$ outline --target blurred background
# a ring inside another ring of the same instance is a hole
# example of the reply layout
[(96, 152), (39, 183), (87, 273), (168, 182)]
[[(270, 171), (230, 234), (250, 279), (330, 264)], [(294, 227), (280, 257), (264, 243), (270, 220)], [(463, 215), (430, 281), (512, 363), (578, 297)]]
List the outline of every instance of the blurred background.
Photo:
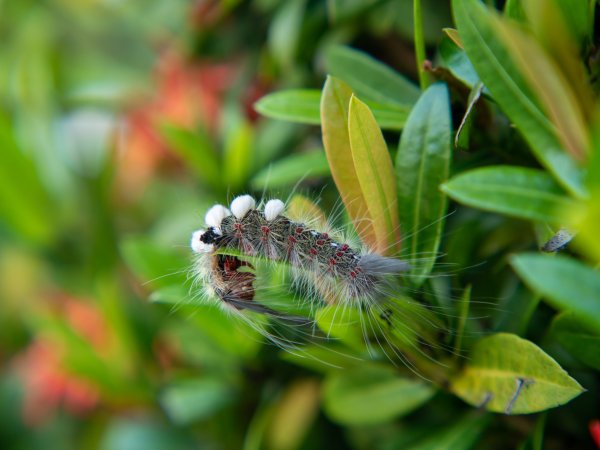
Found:
[[(350, 43), (368, 50), (409, 76), (416, 77), (412, 40), (412, 1), (152, 0), (5, 0), (0, 3), (0, 447), (4, 449), (131, 449), (346, 448), (351, 441), (360, 446), (360, 436), (349, 438), (342, 429), (325, 418), (319, 410), (319, 387), (315, 373), (283, 359), (278, 349), (263, 344), (263, 339), (209, 306), (189, 305), (190, 232), (201, 226), (206, 208), (244, 191), (260, 195), (264, 189), (287, 196), (302, 176), (301, 192), (333, 202), (336, 196), (322, 151), (319, 128), (259, 118), (252, 105), (262, 95), (281, 88), (308, 87), (320, 89), (324, 80), (322, 53), (329, 44)], [(435, 44), (443, 26), (452, 24), (447, 2), (426, 2), (426, 38)], [(296, 154), (312, 171), (291, 172), (295, 162), (282, 159)], [(272, 177), (264, 170), (279, 159), (287, 165)]]
[[(332, 366), (285, 352), (269, 344), (255, 330), (198, 301), (189, 276), (192, 261), (189, 240), (192, 231), (201, 227), (206, 209), (242, 193), (287, 198), (293, 191), (318, 200), (325, 211), (339, 211), (340, 203), (323, 153), (314, 93), (307, 93), (307, 125), (260, 117), (252, 105), (267, 93), (294, 88), (321, 89), (328, 71), (327, 50), (341, 44), (364, 50), (417, 84), (411, 0), (0, 0), (0, 449), (99, 449), (103, 450), (224, 449), (266, 450), (403, 448), (419, 439), (439, 437), (469, 449), (488, 425), (490, 429), (479, 448), (540, 448), (547, 416), (546, 448), (580, 448), (591, 445), (587, 419), (597, 416), (597, 395), (586, 395), (546, 415), (510, 417), (480, 415), (448, 393), (427, 391), (436, 400), (401, 420), (370, 423), (370, 412), (386, 405), (386, 391), (368, 391), (369, 380), (396, 380), (396, 367), (367, 367), (365, 378), (335, 379)], [(442, 252), (451, 254), (454, 277), (430, 280), (427, 290), (448, 298), (478, 279), (473, 298), (493, 303), (495, 317), (484, 324), (487, 330), (517, 332), (541, 341), (554, 312), (520, 284), (505, 261), (511, 252), (536, 248), (534, 231), (523, 221), (465, 208), (449, 218)], [(521, 138), (499, 110), (492, 109), (494, 130), (468, 138), (486, 152), (461, 152), (456, 167), (509, 162), (536, 164)], [(436, 63), (438, 43), (454, 58), (457, 47), (443, 39), (443, 27), (453, 27), (449, 1), (422, 0), (424, 33), (430, 57)], [(598, 382), (567, 354), (565, 367), (593, 393)], [(470, 74), (472, 67), (460, 54), (452, 63)], [(383, 135), (396, 143), (399, 129), (391, 127)], [(393, 111), (405, 118), (408, 110)]]

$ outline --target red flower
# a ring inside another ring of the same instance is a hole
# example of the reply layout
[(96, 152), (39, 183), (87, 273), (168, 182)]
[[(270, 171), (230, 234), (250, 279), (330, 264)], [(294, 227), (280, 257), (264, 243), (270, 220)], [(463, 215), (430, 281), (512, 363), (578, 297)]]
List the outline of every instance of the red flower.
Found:
[(213, 134), (218, 130), (223, 97), (233, 82), (236, 68), (233, 63), (214, 63), (208, 62), (190, 63), (181, 56), (169, 51), (161, 57), (156, 68), (155, 94), (152, 99), (143, 102), (129, 112), (125, 120), (125, 129), (119, 146), (118, 181), (121, 192), (134, 196), (142, 190), (146, 183), (160, 167), (172, 165), (177, 161), (160, 135), (159, 126), (164, 122), (192, 130), (201, 124), (205, 130)]
[(62, 406), (68, 412), (75, 415), (84, 415), (90, 411), (97, 405), (99, 396), (97, 389), (85, 380), (72, 376), (61, 367), (62, 354), (58, 346), (51, 341), (43, 339), (36, 339), (16, 361), (18, 372), (24, 385), (23, 419), (26, 424), (32, 427), (41, 424), (51, 417), (55, 411)]
[[(68, 413), (78, 416), (85, 415), (93, 410), (99, 402), (100, 396), (98, 388), (90, 381), (70, 371), (64, 362), (69, 350), (66, 343), (53, 334), (41, 332), (32, 342), (22, 354), (17, 357), (15, 363), (16, 369), (24, 385), (23, 417), (26, 424), (34, 426), (42, 423), (51, 417), (57, 409), (64, 408)], [(106, 322), (98, 310), (91, 303), (60, 295), (58, 299), (58, 307), (50, 310), (50, 315), (59, 318), (64, 318), (67, 326), (92, 345), (99, 354), (110, 353), (109, 331)]]
[(589, 424), (589, 430), (592, 437), (599, 450), (600, 448), (600, 420), (596, 419), (592, 420)]

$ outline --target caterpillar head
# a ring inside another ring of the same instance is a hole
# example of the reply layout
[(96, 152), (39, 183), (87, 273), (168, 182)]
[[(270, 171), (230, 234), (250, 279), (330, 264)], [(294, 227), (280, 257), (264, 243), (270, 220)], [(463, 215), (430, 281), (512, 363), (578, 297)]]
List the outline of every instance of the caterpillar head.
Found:
[(192, 250), (196, 253), (211, 253), (215, 249), (215, 245), (221, 237), (221, 235), (218, 230), (212, 227), (207, 230), (199, 230), (195, 231), (192, 235), (191, 242), (191, 246)]

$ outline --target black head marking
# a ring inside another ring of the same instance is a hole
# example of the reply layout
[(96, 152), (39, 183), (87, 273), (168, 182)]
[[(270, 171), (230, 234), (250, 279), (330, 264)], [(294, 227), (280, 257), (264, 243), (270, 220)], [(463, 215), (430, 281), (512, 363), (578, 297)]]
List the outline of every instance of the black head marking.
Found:
[(221, 236), (217, 233), (213, 227), (211, 227), (204, 233), (200, 236), (200, 239), (203, 243), (208, 244), (214, 244), (218, 242), (221, 238)]

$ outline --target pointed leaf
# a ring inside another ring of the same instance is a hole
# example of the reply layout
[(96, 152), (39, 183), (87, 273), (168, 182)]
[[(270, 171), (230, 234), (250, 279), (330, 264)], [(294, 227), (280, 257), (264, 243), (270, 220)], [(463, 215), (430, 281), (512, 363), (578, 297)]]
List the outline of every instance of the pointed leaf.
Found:
[(456, 42), (445, 39), (440, 44), (439, 48), (440, 56), (445, 66), (451, 71), (454, 76), (463, 82), (467, 86), (472, 87), (476, 85), (480, 80), (478, 75), (463, 49), (456, 44)]
[[(254, 106), (257, 112), (267, 117), (271, 118), (312, 125), (317, 125), (321, 124), (320, 107), (321, 91), (306, 89), (304, 90), (287, 90), (271, 93), (261, 98)], [(410, 109), (410, 106), (398, 105), (385, 105), (374, 102), (367, 102), (381, 128), (392, 130), (402, 130)]]
[(467, 107), (455, 135), (454, 144), (455, 148), (459, 149), (468, 147), (469, 141), (470, 131), (473, 125), (473, 117), (474, 107), (480, 98), (484, 88), (483, 82), (479, 81), (472, 87), (467, 100)]
[(564, 151), (557, 137), (555, 128), (542, 111), (527, 83), (524, 76), (510, 52), (510, 48), (503, 40), (498, 24), (501, 19), (477, 0), (453, 0), (453, 10), (455, 19), (465, 50), (481, 79), (495, 100), (524, 136), (538, 160), (549, 170), (564, 187), (574, 194), (582, 196), (585, 192), (582, 183), (582, 174), (572, 158)]
[(519, 167), (503, 166), (491, 166), (465, 172), (449, 180), (441, 187), (450, 197), (459, 202), (473, 207), (530, 220), (544, 221), (556, 223), (560, 222), (564, 211), (573, 206), (573, 201), (563, 193), (561, 189), (548, 174), (539, 170)]
[(317, 90), (305, 89), (301, 90), (285, 90), (271, 93), (263, 97), (254, 104), (255, 110), (261, 114), (267, 117), (301, 123), (316, 125), (320, 124), (320, 104), (321, 92)]
[(580, 320), (600, 333), (600, 273), (585, 265), (573, 259), (558, 255), (554, 256), (527, 253), (514, 256), (510, 262), (519, 275), (532, 290), (543, 296), (546, 301), (556, 308), (562, 311), (570, 311)]
[(374, 230), (376, 240), (374, 249), (382, 254), (394, 254), (399, 251), (400, 237), (397, 210), (398, 205), (395, 178), (391, 159), (383, 136), (368, 106), (352, 95), (350, 102), (348, 127), (351, 151), (355, 169), (362, 193), (367, 202), (367, 206)]
[[(434, 84), (426, 90), (412, 110), (401, 138), (396, 160), (396, 176), (398, 188), (399, 214), (401, 223), (407, 230), (403, 243), (407, 257), (412, 266), (411, 273), (416, 284), (420, 284), (433, 267), (434, 257), (438, 250), (447, 203), (445, 194), (440, 191), (440, 185), (447, 180), (451, 153), (451, 116), (448, 90), (444, 84)], [(421, 262), (424, 257), (428, 260), (425, 264)]]
[(541, 411), (564, 404), (583, 392), (583, 388), (560, 367), (558, 363), (533, 343), (512, 334), (499, 333), (482, 339), (475, 345), (468, 361), (462, 371), (451, 380), (451, 391), (471, 405), (506, 414), (527, 414)]
[(374, 246), (376, 242), (373, 225), (368, 219), (368, 209), (365, 197), (360, 187), (350, 147), (350, 141), (348, 127), (348, 117), (349, 105), (352, 92), (348, 85), (333, 77), (328, 77), (324, 87), (321, 99), (321, 117), (323, 142), (331, 173), (342, 200), (358, 234), (363, 242)]
[(452, 40), (457, 47), (461, 49), (463, 48), (462, 43), (462, 41), (459, 34), (457, 30), (453, 28), (443, 28), (443, 32)]

